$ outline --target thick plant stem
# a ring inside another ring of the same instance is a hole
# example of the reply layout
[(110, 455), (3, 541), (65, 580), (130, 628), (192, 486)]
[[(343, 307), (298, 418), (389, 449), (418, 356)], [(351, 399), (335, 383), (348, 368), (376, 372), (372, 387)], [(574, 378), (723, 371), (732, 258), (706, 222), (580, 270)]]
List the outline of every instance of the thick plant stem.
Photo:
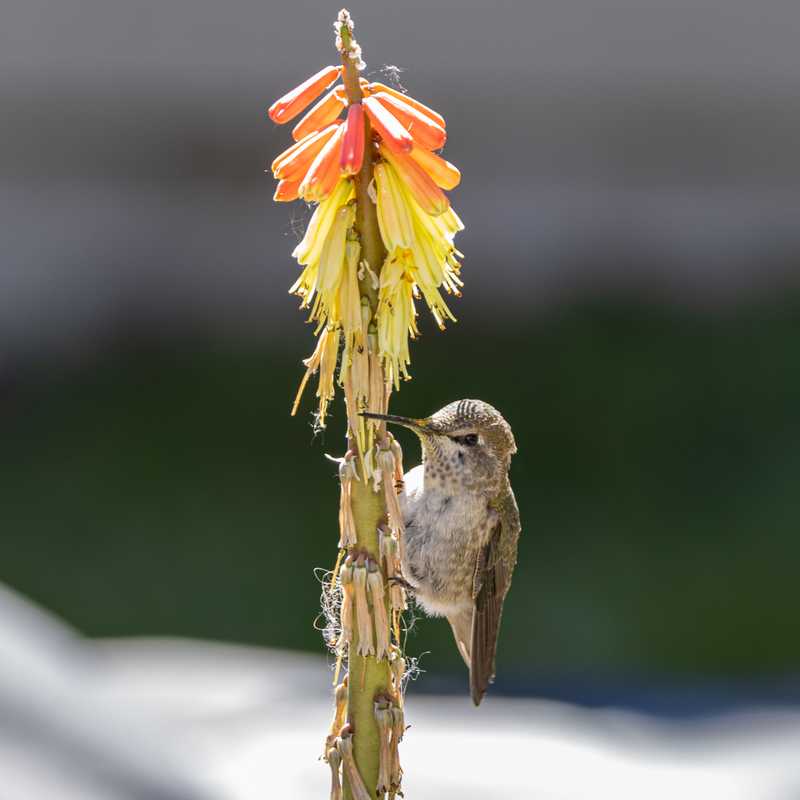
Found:
[[(356, 626), (349, 657), (348, 700), (348, 722), (354, 729), (353, 744), (355, 760), (365, 784), (369, 787), (377, 786), (380, 756), (380, 738), (374, 714), (374, 702), (376, 695), (388, 692), (390, 687), (390, 674), (389, 663), (386, 659), (379, 661), (373, 656), (364, 657), (357, 654), (358, 632)], [(353, 485), (352, 501), (358, 535), (358, 547), (373, 554), (378, 553), (377, 534), (378, 526), (385, 516), (385, 510), (381, 496), (373, 492), (370, 484), (356, 480)], [(345, 785), (345, 800), (351, 800), (350, 788)]]
[[(358, 635), (356, 627), (349, 651), (348, 704), (348, 722), (353, 728), (353, 752), (359, 772), (366, 786), (373, 792), (378, 782), (380, 754), (380, 737), (374, 713), (375, 696), (390, 692), (391, 683), (388, 660), (378, 661), (375, 657), (358, 655)], [(354, 178), (357, 204), (355, 225), (361, 244), (361, 256), (375, 276), (379, 276), (386, 253), (379, 231), (376, 208), (369, 195), (369, 187), (373, 177), (373, 152), (369, 122), (365, 115), (365, 150), (362, 168)], [(377, 529), (386, 518), (386, 508), (382, 492), (375, 492), (370, 481), (353, 481), (351, 501), (357, 537), (356, 551), (369, 554), (372, 559), (380, 563)], [(358, 69), (350, 54), (352, 35), (346, 25), (341, 27), (343, 80), (350, 104), (362, 100)], [(377, 307), (378, 293), (368, 269), (359, 280), (360, 294), (369, 300), (370, 318), (374, 317)], [(352, 800), (352, 793), (345, 780), (344, 800)]]

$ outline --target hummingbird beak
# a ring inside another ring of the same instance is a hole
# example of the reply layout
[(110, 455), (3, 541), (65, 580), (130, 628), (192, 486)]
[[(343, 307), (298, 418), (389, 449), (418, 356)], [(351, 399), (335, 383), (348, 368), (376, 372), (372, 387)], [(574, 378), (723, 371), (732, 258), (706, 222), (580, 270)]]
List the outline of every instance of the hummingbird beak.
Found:
[(426, 431), (427, 426), (427, 420), (423, 419), (417, 419), (395, 415), (387, 415), (370, 412), (361, 412), (360, 415), (366, 418), (381, 420), (401, 425), (418, 433)]

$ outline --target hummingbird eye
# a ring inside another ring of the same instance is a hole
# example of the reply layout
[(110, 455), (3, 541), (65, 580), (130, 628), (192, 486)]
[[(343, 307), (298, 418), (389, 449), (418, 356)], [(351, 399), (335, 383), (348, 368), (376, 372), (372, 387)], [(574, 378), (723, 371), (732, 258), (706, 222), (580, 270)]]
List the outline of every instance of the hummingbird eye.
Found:
[(475, 433), (471, 433), (463, 435), (451, 437), (454, 442), (470, 447), (477, 445), (478, 441), (478, 435)]

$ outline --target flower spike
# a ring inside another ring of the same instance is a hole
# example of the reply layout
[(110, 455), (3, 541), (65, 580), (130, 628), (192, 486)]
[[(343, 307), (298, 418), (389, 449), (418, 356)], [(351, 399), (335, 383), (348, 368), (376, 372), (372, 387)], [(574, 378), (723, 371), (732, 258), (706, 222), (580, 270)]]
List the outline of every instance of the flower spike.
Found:
[(342, 66), (327, 66), (274, 102), (268, 111), (269, 119), (278, 124), (285, 124), (295, 117), (317, 97), (337, 80), (341, 74)]

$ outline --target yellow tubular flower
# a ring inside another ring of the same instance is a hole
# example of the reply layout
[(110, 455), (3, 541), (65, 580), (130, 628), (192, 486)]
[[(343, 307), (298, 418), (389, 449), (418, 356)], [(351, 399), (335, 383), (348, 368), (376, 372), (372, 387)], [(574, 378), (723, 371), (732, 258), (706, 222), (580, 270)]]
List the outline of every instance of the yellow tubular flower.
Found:
[[(341, 290), (342, 321), (345, 344), (341, 360), (339, 383), (344, 389), (349, 427), (355, 438), (361, 466), (365, 478), (372, 477), (371, 461), (366, 457), (372, 442), (367, 420), (358, 414), (367, 409), (370, 389), (369, 376), (369, 356), (367, 348), (367, 328), (371, 315), (368, 300), (359, 297), (357, 273), (361, 247), (356, 241), (348, 241), (348, 247), (346, 271)], [(355, 309), (351, 308), (355, 300)]]
[(319, 322), (316, 333), (328, 322), (338, 325), (341, 321), (339, 305), (339, 288), (344, 272), (346, 238), (348, 231), (353, 225), (355, 209), (353, 204), (348, 204), (339, 208), (335, 213), (333, 222), (321, 250), (317, 271), (316, 286), (311, 288), (317, 290), (317, 298), (310, 318)]
[(354, 192), (352, 180), (346, 177), (342, 177), (332, 193), (324, 200), (319, 203), (310, 221), (303, 239), (293, 250), (292, 255), (300, 264), (305, 265), (319, 258), (319, 254), (332, 222), (336, 210), (350, 200)]
[(317, 274), (320, 256), (334, 221), (338, 209), (350, 200), (354, 192), (353, 181), (348, 178), (342, 178), (328, 198), (320, 202), (312, 216), (303, 239), (295, 248), (292, 254), (297, 261), (306, 268), (288, 292), (299, 295), (303, 300), (301, 307), (307, 307), (312, 299), (317, 282)]
[(447, 197), (419, 164), (407, 155), (393, 152), (387, 147), (381, 145), (380, 152), (382, 157), (389, 162), (397, 172), (403, 183), (413, 194), (416, 200), (429, 215), (437, 216), (445, 212), (450, 205)]
[[(421, 271), (425, 270), (437, 287), (443, 285), (448, 292), (460, 297), (460, 288), (463, 284), (459, 276), (460, 265), (455, 256), (462, 255), (454, 248), (453, 241), (455, 233), (463, 229), (463, 224), (452, 208), (440, 215), (434, 217), (426, 213), (415, 200), (412, 194), (400, 182), (399, 186), (405, 203), (413, 220), (415, 235), (414, 253), (417, 266)], [(439, 267), (434, 269), (430, 258), (431, 251)]]
[(388, 162), (382, 162), (375, 165), (374, 172), (376, 185), (377, 205), (377, 215), (382, 239), (389, 253), (393, 252), (397, 248), (409, 248), (413, 241), (412, 225), (408, 207), (403, 198), (400, 185), (400, 181), (393, 167)]
[(409, 379), (408, 367), (410, 363), (408, 336), (415, 337), (418, 332), (415, 319), (416, 315), (412, 290), (413, 278), (409, 275), (407, 255), (398, 249), (386, 259), (381, 272), (377, 318), (378, 340), (379, 351), (387, 373), (387, 378), (398, 390), (400, 378)]
[(339, 320), (342, 326), (345, 338), (345, 346), (348, 350), (355, 345), (364, 343), (364, 332), (362, 322), (362, 308), (358, 282), (358, 264), (360, 259), (361, 249), (360, 243), (355, 239), (347, 239), (345, 246), (345, 254), (343, 275), (339, 291)]

